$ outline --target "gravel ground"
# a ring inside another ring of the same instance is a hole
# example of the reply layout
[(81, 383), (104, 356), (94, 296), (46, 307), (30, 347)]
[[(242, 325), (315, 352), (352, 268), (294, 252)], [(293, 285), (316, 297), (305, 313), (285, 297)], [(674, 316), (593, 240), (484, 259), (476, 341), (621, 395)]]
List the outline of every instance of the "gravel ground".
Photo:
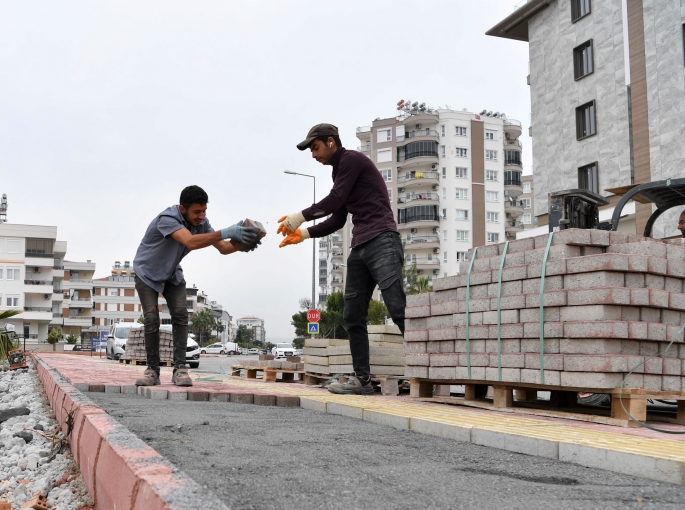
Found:
[(133, 395), (87, 393), (91, 399), (208, 490), (213, 492), (233, 510), (298, 508), (303, 509), (434, 509), (506, 509), (547, 510), (551, 508), (578, 509), (650, 508), (669, 509), (683, 508), (685, 487), (524, 455), (394, 429), (358, 420), (300, 409), (221, 403), (151, 400)]
[(8, 372), (0, 372), (0, 417), (6, 416), (9, 410), (23, 408), (25, 414), (9, 418), (0, 424), (0, 501), (12, 502), (12, 509), (18, 509), (38, 491), (47, 497), (51, 510), (84, 510), (93, 508), (92, 501), (62, 433), (57, 431), (57, 424), (37, 374), (29, 361), (30, 369)]

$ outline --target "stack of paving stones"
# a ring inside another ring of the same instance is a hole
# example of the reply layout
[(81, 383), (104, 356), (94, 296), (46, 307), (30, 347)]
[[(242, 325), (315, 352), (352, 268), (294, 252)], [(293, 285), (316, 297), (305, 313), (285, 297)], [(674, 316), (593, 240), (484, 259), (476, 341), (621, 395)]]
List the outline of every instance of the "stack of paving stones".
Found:
[[(620, 232), (570, 229), (554, 233), (548, 256), (544, 286), (544, 384), (551, 386), (604, 389), (619, 388), (628, 372), (646, 360), (626, 381), (626, 387), (658, 391), (685, 391), (685, 345), (681, 334), (664, 357), (648, 358), (664, 350), (685, 322), (685, 249), (682, 239), (658, 240)], [(407, 296), (405, 347), (407, 376), (435, 380), (467, 380), (466, 323), (467, 272), (473, 254), (471, 250), (458, 275), (435, 280), (432, 293)], [(541, 384), (540, 363), (540, 292), (542, 265), (549, 234), (513, 241), (508, 244), (501, 276), (500, 327), (501, 382)], [(470, 276), (469, 325), (471, 380), (499, 382), (498, 347), (498, 285), (505, 244), (478, 247)]]
[(282, 370), (289, 370), (304, 371), (304, 363), (285, 360), (275, 360), (272, 355), (262, 355), (264, 356), (273, 358), (271, 359), (257, 360), (251, 359), (241, 360), (241, 366), (247, 367), (264, 368), (270, 368)]
[[(144, 328), (137, 328), (130, 331), (126, 344), (125, 352), (120, 358), (127, 360), (146, 360), (145, 337)], [(171, 362), (173, 359), (173, 334), (171, 331), (159, 330), (160, 340), (160, 346), (159, 350), (161, 362), (167, 361)]]
[[(385, 375), (400, 376), (405, 376), (405, 356), (403, 346), (403, 338), (398, 326), (368, 325), (371, 376), (378, 376)], [(307, 373), (328, 375), (335, 374), (353, 374), (352, 356), (350, 351), (349, 340), (335, 339), (316, 339), (306, 338), (305, 342), (304, 355), (304, 366)]]

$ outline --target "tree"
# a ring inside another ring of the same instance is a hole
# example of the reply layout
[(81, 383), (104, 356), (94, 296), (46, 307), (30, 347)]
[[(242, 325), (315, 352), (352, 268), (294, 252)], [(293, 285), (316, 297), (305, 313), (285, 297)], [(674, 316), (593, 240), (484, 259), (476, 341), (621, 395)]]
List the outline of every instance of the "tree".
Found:
[(369, 305), (369, 311), (367, 317), (367, 323), (373, 325), (381, 325), (385, 324), (385, 318), (389, 316), (388, 308), (381, 302), (377, 300), (372, 299)]
[(244, 325), (240, 325), (236, 334), (236, 342), (242, 347), (248, 347), (253, 341), (253, 330), (248, 328)]
[(61, 329), (57, 328), (54, 328), (49, 331), (47, 339), (47, 342), (53, 346), (53, 351), (56, 350), (55, 344), (62, 340), (63, 337)]
[(423, 293), (427, 293), (431, 291), (431, 285), (429, 279), (425, 277), (422, 277), (418, 279), (417, 286), (417, 290), (419, 294)]
[[(19, 341), (18, 337), (14, 331), (10, 331), (0, 327), (0, 360), (7, 360), (7, 355), (9, 351), (19, 347)], [(0, 313), (0, 320), (4, 320), (22, 313), (20, 310), (8, 310)]]
[(302, 311), (297, 313), (292, 316), (291, 325), (295, 326), (295, 335), (298, 337), (303, 337), (307, 335), (307, 313), (304, 311)]
[(344, 301), (344, 296), (342, 292), (334, 292), (327, 296), (326, 305), (326, 310), (321, 312), (320, 329), (322, 338), (330, 338), (347, 339), (348, 335), (347, 331), (344, 327), (343, 321)]
[(204, 346), (211, 338), (211, 332), (215, 325), (215, 318), (209, 308), (204, 308), (193, 315), (192, 322), (194, 335), (199, 338), (199, 345)]
[(276, 345), (270, 342), (266, 342), (265, 348), (267, 351), (267, 353), (271, 351), (275, 346)]
[(72, 344), (72, 345), (77, 343), (78, 339), (77, 337), (71, 334), (66, 337), (66, 341), (68, 344)]
[(403, 279), (405, 287), (405, 292), (409, 295), (418, 294), (418, 271), (417, 267), (414, 262), (411, 266), (407, 267), (407, 265), (403, 265)]
[(137, 323), (144, 324), (145, 324), (145, 319), (143, 315), (142, 315), (137, 319)]
[(304, 348), (305, 339), (301, 337), (297, 337), (299, 338), (295, 338), (292, 343), (293, 347), (299, 350)]

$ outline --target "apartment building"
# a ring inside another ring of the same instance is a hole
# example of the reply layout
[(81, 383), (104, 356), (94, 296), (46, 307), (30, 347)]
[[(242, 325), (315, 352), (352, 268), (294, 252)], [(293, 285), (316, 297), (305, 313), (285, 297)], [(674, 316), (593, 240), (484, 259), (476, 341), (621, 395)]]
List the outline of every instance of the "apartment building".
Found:
[(3, 326), (7, 325), (25, 338), (41, 341), (46, 341), (50, 324), (59, 318), (61, 323), (63, 297), (62, 282), (66, 274), (60, 262), (66, 254), (67, 242), (57, 241), (57, 226), (45, 226), (13, 224), (2, 222), (0, 226), (0, 310), (17, 309), (23, 313), (3, 322)]
[(249, 330), (253, 331), (253, 339), (256, 341), (266, 342), (266, 335), (264, 327), (264, 320), (260, 318), (253, 316), (245, 316), (237, 319), (237, 327), (244, 326)]
[[(404, 246), (406, 267), (416, 264), (419, 275), (428, 279), (457, 274), (459, 270), (459, 262), (464, 260), (470, 248), (512, 239), (524, 228), (520, 220), (524, 210), (519, 198), (522, 192), (521, 123), (502, 114), (485, 110), (478, 114), (460, 110), (426, 108), (425, 104), (400, 102), (397, 117), (376, 120), (369, 126), (357, 128), (357, 136), (362, 143), (357, 149), (373, 159), (387, 184), (389, 197)], [(348, 224), (343, 231), (345, 238), (350, 239), (352, 227)]]
[(343, 292), (345, 262), (349, 253), (349, 243), (344, 243), (344, 228), (336, 232), (318, 240), (319, 246), (318, 285), (319, 289), (318, 298), (318, 306), (325, 305), (327, 296), (335, 292)]
[[(534, 171), (534, 209), (539, 225), (548, 225), (548, 192), (575, 188), (589, 189), (609, 198), (611, 210), (619, 200), (610, 190), (620, 187), (682, 176), (685, 163), (685, 147), (681, 140), (685, 124), (684, 22), (685, 12), (678, 1), (634, 0), (530, 0), (519, 4), (517, 9), (487, 32), (487, 35), (529, 42), (531, 107)], [(654, 225), (653, 236), (660, 237), (678, 235), (676, 227), (679, 210), (671, 210), (663, 215)], [(653, 208), (651, 204), (634, 203), (636, 233), (642, 233)], [(610, 213), (600, 210), (600, 220)]]
[(524, 175), (522, 178), (522, 193), (518, 199), (521, 203), (523, 209), (523, 213), (520, 218), (524, 230), (529, 230), (537, 227), (537, 219), (534, 213), (534, 184), (532, 175)]
[(63, 295), (61, 325), (59, 324), (60, 318), (55, 318), (50, 325), (61, 327), (63, 334), (81, 337), (83, 332), (89, 329), (94, 325), (93, 316), (93, 280), (96, 264), (90, 261), (80, 262), (56, 259), (64, 269), (61, 283)]
[(219, 304), (215, 301), (210, 301), (210, 306), (214, 317), (223, 327), (223, 331), (219, 333), (216, 331), (214, 332), (218, 339), (223, 343), (230, 341), (234, 338), (235, 334), (233, 330), (232, 316)]

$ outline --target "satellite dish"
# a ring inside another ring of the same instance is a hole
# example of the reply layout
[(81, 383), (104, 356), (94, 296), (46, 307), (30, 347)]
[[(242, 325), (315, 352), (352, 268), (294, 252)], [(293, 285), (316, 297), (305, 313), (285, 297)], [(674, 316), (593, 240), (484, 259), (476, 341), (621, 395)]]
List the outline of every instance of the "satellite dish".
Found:
[(490, 110), (487, 114), (488, 116), (492, 116), (493, 114), (492, 110), (491, 112)]
[(485, 115), (487, 112), (487, 110), (484, 110), (480, 112), (480, 115)]
[(499, 117), (500, 115), (500, 113), (499, 112), (495, 112), (494, 115), (494, 117)]
[(414, 102), (412, 105), (413, 108), (416, 108), (417, 107), (419, 103), (418, 102)]

